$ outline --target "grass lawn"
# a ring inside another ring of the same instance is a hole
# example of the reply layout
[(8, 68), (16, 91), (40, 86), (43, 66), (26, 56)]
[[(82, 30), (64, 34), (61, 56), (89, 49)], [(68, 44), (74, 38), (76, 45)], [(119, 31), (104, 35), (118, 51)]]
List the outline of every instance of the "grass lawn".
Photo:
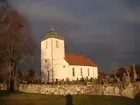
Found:
[[(12, 92), (4, 91), (0, 91), (0, 105), (66, 105), (66, 101), (65, 96), (60, 96), (48, 95), (34, 94), (30, 94), (18, 92)], [(139, 96), (134, 99), (130, 99), (122, 97), (108, 96), (92, 96), (80, 95), (77, 95), (73, 96), (73, 105), (140, 105), (140, 96)]]

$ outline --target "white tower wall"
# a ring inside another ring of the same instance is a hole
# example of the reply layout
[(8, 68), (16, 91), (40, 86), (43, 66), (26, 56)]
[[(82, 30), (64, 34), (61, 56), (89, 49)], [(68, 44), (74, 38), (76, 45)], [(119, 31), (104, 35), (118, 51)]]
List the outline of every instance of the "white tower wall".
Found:
[(58, 62), (61, 63), (63, 58), (65, 57), (65, 53), (64, 40), (55, 38), (49, 38), (47, 39), (42, 41), (41, 44), (41, 70), (43, 73), (43, 77), (42, 81), (45, 81), (43, 82), (47, 81), (52, 82), (52, 80), (56, 78), (56, 74), (55, 71), (57, 70), (55, 70), (58, 66)]

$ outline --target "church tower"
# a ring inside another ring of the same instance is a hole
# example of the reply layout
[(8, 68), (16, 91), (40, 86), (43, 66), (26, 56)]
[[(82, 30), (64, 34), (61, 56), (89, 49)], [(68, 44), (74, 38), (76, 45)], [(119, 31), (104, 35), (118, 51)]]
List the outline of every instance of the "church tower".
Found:
[(41, 66), (42, 78), (42, 82), (52, 82), (55, 78), (55, 66), (57, 62), (61, 61), (61, 59), (64, 59), (65, 55), (65, 49), (64, 42), (64, 38), (57, 34), (57, 32), (53, 29), (52, 29), (46, 34), (48, 35), (45, 35), (41, 41)]

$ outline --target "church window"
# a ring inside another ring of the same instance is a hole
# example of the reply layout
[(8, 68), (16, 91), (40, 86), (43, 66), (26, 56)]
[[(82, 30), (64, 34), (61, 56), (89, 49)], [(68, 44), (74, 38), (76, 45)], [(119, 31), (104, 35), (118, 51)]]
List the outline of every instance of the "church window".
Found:
[(48, 81), (50, 78), (50, 72), (48, 71), (47, 70), (48, 74)]
[(81, 76), (83, 76), (83, 72), (81, 67)]
[(90, 76), (90, 72), (88, 67), (88, 76)]
[(75, 70), (76, 69), (72, 68), (72, 73), (74, 77), (75, 75)]
[(58, 49), (59, 45), (59, 42), (57, 40), (56, 42), (56, 46)]

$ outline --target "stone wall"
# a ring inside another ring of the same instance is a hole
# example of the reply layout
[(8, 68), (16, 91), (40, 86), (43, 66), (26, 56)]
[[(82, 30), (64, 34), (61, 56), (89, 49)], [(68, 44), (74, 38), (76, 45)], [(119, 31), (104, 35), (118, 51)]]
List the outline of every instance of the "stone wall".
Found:
[(79, 94), (82, 95), (80, 94), (87, 95), (110, 95), (119, 96), (123, 96), (131, 98), (135, 98), (133, 97), (136, 96), (140, 91), (140, 82), (135, 82), (137, 83), (133, 83), (130, 85), (125, 89), (124, 90), (120, 84), (108, 85), (109, 84), (103, 85), (45, 85), (41, 84), (43, 85), (31, 84), (23, 84), (19, 85), (19, 91), (30, 93), (35, 93), (48, 94), (61, 95), (65, 95), (69, 93), (73, 95)]
[(83, 85), (33, 85), (29, 84), (31, 85), (20, 85), (19, 87), (19, 91), (21, 91), (29, 93), (35, 93), (48, 94), (61, 95), (65, 95), (69, 93), (74, 95), (77, 94), (81, 94), (96, 95), (103, 95), (101, 94), (108, 95), (120, 95), (120, 89), (117, 87), (110, 86), (94, 85), (87, 85), (89, 86)]
[[(18, 92), (19, 91), (30, 93), (35, 93), (48, 94), (61, 95), (65, 95), (69, 93), (73, 95), (79, 94), (80, 95), (109, 95), (120, 96), (124, 96), (130, 98), (134, 98), (134, 96), (136, 96), (139, 92), (140, 94), (140, 82), (135, 82), (130, 85), (125, 89), (122, 88), (121, 84), (115, 84), (111, 85), (107, 84), (103, 85), (49, 85), (39, 84), (41, 85), (37, 84), (20, 84), (18, 88)], [(1, 90), (3, 89), (1, 88), (0, 88)], [(4, 85), (3, 88), (4, 90)]]

